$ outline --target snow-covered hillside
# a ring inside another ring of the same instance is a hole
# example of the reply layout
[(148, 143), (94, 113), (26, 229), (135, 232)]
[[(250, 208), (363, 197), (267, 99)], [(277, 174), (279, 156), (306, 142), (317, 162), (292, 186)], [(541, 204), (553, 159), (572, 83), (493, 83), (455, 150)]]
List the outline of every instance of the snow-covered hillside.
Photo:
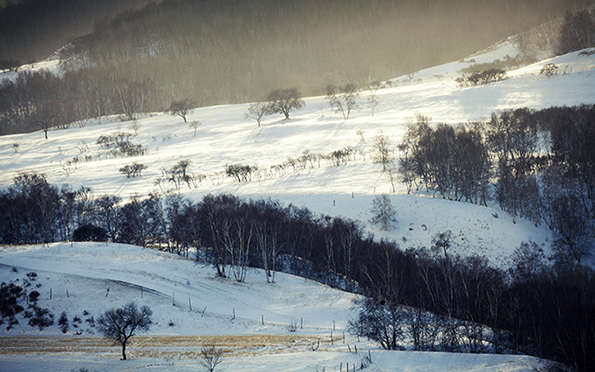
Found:
[[(0, 186), (8, 188), (19, 171), (36, 171), (46, 174), (51, 184), (91, 187), (94, 195), (115, 194), (125, 199), (132, 195), (173, 188), (171, 183), (155, 184), (162, 173), (184, 159), (191, 160), (190, 172), (208, 176), (196, 189), (182, 186), (180, 191), (187, 197), (198, 200), (205, 194), (230, 193), (248, 198), (271, 198), (309, 208), (318, 213), (341, 215), (367, 223), (373, 195), (390, 192), (390, 182), (379, 166), (371, 161), (372, 139), (381, 129), (395, 145), (399, 142), (408, 122), (417, 113), (432, 117), (434, 122), (460, 123), (487, 118), (495, 111), (519, 107), (543, 108), (555, 105), (575, 105), (595, 102), (595, 54), (578, 52), (546, 60), (509, 72), (507, 80), (482, 86), (461, 87), (455, 81), (461, 69), (474, 64), (502, 58), (514, 51), (509, 43), (503, 43), (498, 49), (474, 56), (470, 59), (421, 71), (411, 76), (394, 79), (392, 86), (376, 91), (378, 103), (374, 115), (367, 103), (369, 92), (362, 92), (359, 100), (361, 107), (347, 120), (330, 109), (324, 97), (307, 98), (305, 108), (292, 113), (289, 121), (277, 116), (267, 116), (259, 128), (255, 122), (244, 118), (248, 104), (198, 108), (188, 116), (188, 121), (200, 120), (197, 132), (179, 118), (160, 113), (146, 115), (138, 121), (138, 135), (131, 141), (145, 146), (149, 155), (131, 158), (109, 158), (96, 142), (99, 137), (120, 130), (133, 134), (132, 123), (113, 118), (108, 122), (89, 121), (83, 129), (75, 125), (69, 130), (51, 131), (47, 141), (41, 132), (0, 137)], [(456, 237), (456, 250), (463, 252), (474, 247), (498, 263), (523, 241), (531, 240), (547, 247), (550, 236), (544, 228), (537, 228), (521, 220), (516, 224), (504, 213), (498, 210), (435, 199), (407, 196), (405, 186), (400, 183), (391, 198), (399, 213), (399, 227), (387, 235), (405, 247), (429, 246), (432, 234), (451, 229)], [(227, 164), (255, 165), (264, 171), (291, 158), (299, 158), (305, 151), (326, 154), (350, 145), (358, 151), (354, 161), (333, 168), (323, 162), (313, 168), (284, 174), (268, 172), (246, 183), (236, 183), (221, 174)], [(135, 161), (148, 166), (141, 177), (126, 178), (118, 169)], [(558, 64), (560, 74), (549, 79), (538, 73), (546, 63)], [(377, 235), (383, 234), (368, 226)]]
[[(0, 332), (0, 367), (7, 371), (76, 371), (83, 367), (91, 371), (154, 370), (195, 371), (201, 369), (199, 353), (202, 346), (213, 343), (226, 350), (226, 356), (218, 370), (229, 371), (240, 369), (250, 371), (291, 371), (338, 370), (340, 365), (360, 366), (363, 355), (371, 355), (373, 361), (368, 371), (448, 371), (529, 371), (538, 361), (534, 358), (510, 355), (467, 355), (443, 353), (383, 352), (367, 341), (359, 340), (345, 331), (348, 320), (353, 317), (352, 302), (355, 296), (314, 282), (290, 275), (278, 274), (275, 283), (267, 284), (262, 270), (251, 270), (244, 284), (215, 278), (213, 269), (173, 255), (127, 245), (95, 243), (58, 243), (47, 246), (7, 247), (0, 250), (0, 282), (27, 281), (40, 293), (39, 305), (58, 315), (65, 310), (71, 327), (65, 336), (60, 332), (57, 322), (41, 332), (27, 325), (27, 320), (19, 316), (20, 324), (8, 332), (3, 328)], [(128, 348), (129, 362), (118, 361), (120, 349), (99, 338), (91, 320), (110, 308), (121, 306), (130, 301), (152, 307), (154, 325), (147, 335), (136, 336)], [(298, 327), (294, 333), (288, 329), (291, 325)], [(36, 272), (36, 277), (26, 274)]]
[[(96, 142), (99, 137), (119, 130), (134, 133), (133, 123), (114, 118), (88, 121), (85, 126), (50, 132), (46, 141), (43, 132), (0, 137), (0, 187), (8, 188), (19, 171), (44, 173), (52, 184), (90, 187), (94, 195), (114, 194), (123, 197), (174, 188), (170, 182), (155, 183), (165, 170), (185, 159), (191, 160), (190, 172), (207, 176), (197, 187), (181, 186), (180, 193), (197, 201), (207, 194), (230, 193), (245, 198), (270, 198), (308, 208), (317, 213), (348, 217), (361, 221), (372, 234), (396, 240), (403, 248), (429, 246), (433, 235), (450, 229), (453, 233), (453, 253), (486, 255), (494, 265), (506, 266), (514, 249), (522, 242), (533, 241), (548, 250), (551, 235), (546, 228), (521, 219), (515, 220), (498, 209), (439, 199), (423, 193), (408, 195), (404, 184), (389, 196), (398, 212), (396, 228), (386, 234), (369, 223), (373, 196), (391, 191), (391, 185), (380, 165), (371, 162), (372, 139), (381, 129), (396, 146), (406, 129), (406, 123), (417, 113), (430, 116), (434, 122), (459, 123), (488, 118), (494, 111), (522, 107), (538, 108), (595, 103), (595, 55), (593, 50), (552, 58), (508, 72), (508, 80), (482, 86), (462, 87), (455, 82), (460, 70), (475, 63), (488, 62), (514, 52), (506, 42), (500, 48), (466, 59), (398, 78), (376, 92), (378, 104), (373, 113), (367, 102), (370, 92), (362, 92), (359, 100), (361, 107), (346, 120), (330, 109), (325, 97), (305, 98), (306, 108), (291, 113), (289, 121), (277, 116), (266, 116), (261, 126), (244, 117), (249, 104), (206, 107), (193, 110), (187, 121), (201, 121), (196, 132), (180, 118), (161, 113), (146, 114), (136, 122), (138, 134), (131, 142), (143, 144), (148, 155), (131, 158), (109, 158)], [(157, 323), (145, 340), (148, 344), (123, 368), (187, 371), (200, 369), (194, 357), (181, 357), (181, 350), (197, 353), (204, 338), (185, 343), (164, 337), (233, 336), (237, 340), (247, 336), (282, 337), (274, 341), (252, 340), (250, 348), (229, 354), (219, 370), (290, 371), (338, 370), (340, 363), (359, 364), (362, 356), (346, 352), (348, 343), (374, 352), (371, 371), (458, 370), (491, 371), (531, 371), (536, 359), (517, 356), (398, 352), (381, 352), (373, 345), (350, 337), (330, 344), (331, 331), (335, 339), (342, 338), (348, 320), (352, 317), (352, 295), (288, 275), (278, 275), (276, 284), (266, 284), (262, 271), (250, 271), (246, 284), (215, 279), (213, 269), (169, 254), (120, 245), (55, 243), (47, 247), (0, 247), (0, 281), (23, 280), (28, 272), (37, 271), (43, 308), (80, 316), (84, 351), (66, 347), (64, 352), (20, 355), (20, 351), (6, 352), (12, 344), (19, 346), (20, 335), (35, 346), (35, 336), (50, 337), (58, 343), (65, 338), (55, 326), (39, 334), (24, 323), (9, 332), (1, 330), (0, 370), (122, 370), (123, 364), (116, 361), (118, 349), (104, 345), (92, 346), (97, 339), (82, 312), (98, 317), (103, 310), (134, 300), (152, 306)], [(326, 154), (348, 146), (357, 149), (352, 161), (339, 166), (321, 165), (295, 171), (263, 173), (249, 182), (238, 183), (220, 175), (227, 164), (247, 164), (266, 169), (307, 152)], [(135, 161), (148, 166), (141, 177), (126, 178), (118, 169)], [(538, 73), (547, 63), (555, 63), (561, 73), (548, 79)], [(289, 324), (302, 322), (305, 327), (294, 333), (287, 330)], [(312, 352), (311, 343), (323, 339), (321, 349)], [(163, 337), (158, 348), (149, 338)], [(159, 349), (171, 341), (171, 350)]]

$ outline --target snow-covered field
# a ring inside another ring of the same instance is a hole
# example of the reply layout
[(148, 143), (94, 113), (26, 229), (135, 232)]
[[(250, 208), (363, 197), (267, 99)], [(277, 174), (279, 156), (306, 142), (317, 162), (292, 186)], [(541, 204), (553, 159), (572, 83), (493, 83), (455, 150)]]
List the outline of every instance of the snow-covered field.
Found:
[[(370, 92), (361, 92), (359, 109), (347, 120), (330, 109), (324, 97), (305, 98), (306, 108), (291, 113), (289, 121), (277, 116), (266, 116), (260, 127), (244, 117), (248, 104), (197, 108), (188, 117), (188, 121), (201, 120), (195, 137), (194, 130), (180, 118), (157, 112), (138, 119), (138, 134), (132, 141), (147, 147), (148, 155), (134, 158), (108, 158), (95, 142), (101, 136), (120, 130), (133, 133), (132, 123), (114, 118), (88, 121), (85, 126), (50, 132), (48, 141), (41, 132), (0, 137), (0, 187), (8, 188), (19, 171), (44, 172), (51, 184), (91, 187), (93, 195), (114, 194), (124, 197), (174, 187), (169, 184), (155, 185), (163, 167), (169, 169), (183, 159), (191, 160), (190, 172), (209, 176), (196, 188), (181, 187), (181, 194), (196, 201), (208, 193), (231, 193), (244, 198), (270, 198), (308, 208), (317, 213), (358, 219), (374, 236), (395, 239), (403, 248), (429, 246), (433, 234), (447, 230), (453, 231), (453, 253), (486, 255), (494, 265), (506, 266), (513, 251), (521, 242), (534, 241), (547, 250), (552, 237), (546, 228), (521, 219), (514, 220), (498, 209), (444, 200), (423, 193), (408, 196), (404, 184), (389, 196), (398, 212), (398, 224), (391, 232), (383, 233), (369, 223), (372, 200), (376, 194), (389, 193), (391, 186), (380, 165), (371, 162), (372, 139), (381, 129), (396, 146), (415, 113), (431, 116), (434, 122), (461, 123), (488, 118), (495, 111), (520, 107), (543, 108), (555, 105), (595, 104), (595, 56), (576, 53), (544, 60), (508, 73), (508, 80), (477, 87), (460, 87), (455, 81), (461, 69), (474, 63), (469, 60), (443, 65), (393, 80), (392, 87), (379, 88), (374, 116), (366, 101)], [(333, 371), (360, 364), (362, 354), (348, 353), (348, 345), (371, 351), (373, 363), (369, 371), (531, 371), (537, 360), (522, 356), (400, 352), (386, 352), (346, 334), (345, 344), (342, 338), (348, 320), (352, 317), (352, 295), (288, 275), (278, 275), (276, 284), (266, 284), (263, 272), (251, 271), (245, 284), (216, 279), (211, 268), (160, 252), (122, 245), (56, 243), (46, 247), (0, 247), (0, 280), (23, 279), (28, 271), (38, 272), (42, 307), (48, 307), (58, 316), (61, 311), (80, 316), (82, 336), (62, 335), (56, 326), (39, 334), (24, 322), (9, 332), (0, 329), (0, 370), (35, 371), (88, 370), (101, 371), (144, 369), (186, 371), (201, 370), (195, 356), (206, 337), (234, 336), (236, 343), (218, 370), (275, 371)], [(152, 306), (156, 324), (146, 337), (140, 335), (129, 350), (132, 361), (119, 362), (119, 348), (100, 344), (83, 312), (96, 317), (106, 309), (132, 300)], [(284, 174), (269, 174), (242, 184), (217, 176), (227, 164), (258, 165), (261, 170), (299, 156), (305, 151), (326, 154), (349, 145), (360, 151), (353, 161), (337, 167), (322, 165)], [(43, 345), (50, 336), (56, 341), (78, 337), (82, 342), (59, 353), (47, 352)], [(478, 64), (516, 53), (505, 42), (500, 47), (472, 57)], [(135, 161), (149, 166), (141, 177), (126, 178), (118, 169)], [(561, 74), (548, 79), (538, 74), (546, 63), (557, 63)], [(303, 321), (305, 325), (293, 334), (286, 326)], [(21, 355), (20, 337), (24, 336), (29, 351)], [(263, 337), (244, 348), (246, 337)], [(320, 349), (312, 352), (311, 341), (321, 340)], [(69, 160), (90, 158), (67, 168)], [(170, 337), (198, 337), (191, 342)]]
[[(57, 323), (41, 332), (27, 325), (26, 319), (9, 332), (1, 331), (0, 366), (3, 371), (78, 371), (81, 367), (93, 371), (153, 370), (193, 371), (201, 370), (199, 353), (202, 346), (214, 344), (227, 352), (218, 370), (275, 371), (335, 371), (348, 365), (360, 367), (362, 358), (368, 354), (373, 361), (368, 371), (528, 371), (538, 362), (535, 358), (511, 355), (470, 355), (441, 353), (385, 352), (365, 340), (360, 340), (346, 332), (347, 321), (353, 317), (352, 301), (355, 296), (293, 275), (277, 274), (276, 282), (267, 284), (262, 270), (250, 270), (245, 283), (215, 278), (213, 269), (175, 255), (127, 245), (96, 243), (55, 243), (48, 246), (7, 247), (0, 250), (0, 282), (28, 280), (40, 293), (39, 305), (58, 315), (65, 310), (71, 325), (66, 336), (60, 332)], [(128, 348), (128, 362), (119, 361), (121, 349), (98, 336), (91, 320), (110, 308), (121, 306), (130, 301), (150, 306), (153, 311), (154, 325), (148, 334), (135, 337)], [(37, 273), (36, 280), (28, 279), (26, 273)], [(294, 333), (288, 329), (291, 325), (298, 327)], [(72, 322), (75, 317), (81, 318), (79, 322)]]

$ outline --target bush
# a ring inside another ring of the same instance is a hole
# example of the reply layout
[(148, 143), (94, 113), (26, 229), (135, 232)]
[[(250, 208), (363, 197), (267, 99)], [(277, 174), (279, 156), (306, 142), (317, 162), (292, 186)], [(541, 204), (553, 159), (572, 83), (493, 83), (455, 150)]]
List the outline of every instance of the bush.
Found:
[(88, 241), (97, 241), (102, 242), (107, 241), (107, 231), (100, 227), (90, 224), (86, 224), (76, 229), (73, 233), (73, 241), (81, 242)]
[(132, 163), (134, 164), (127, 165), (119, 169), (120, 172), (126, 175), (127, 178), (139, 176), (142, 176), (142, 171), (148, 168), (146, 165), (136, 162)]
[(101, 135), (96, 142), (99, 146), (107, 151), (108, 155), (115, 157), (128, 157), (145, 155), (146, 149), (140, 144), (134, 144), (130, 141), (134, 134), (118, 131), (113, 133), (108, 135)]
[(54, 324), (54, 316), (49, 310), (45, 308), (41, 308), (36, 305), (31, 306), (34, 312), (31, 318), (28, 323), (30, 326), (34, 327), (38, 326), (40, 331), (41, 330)]
[(258, 169), (254, 166), (246, 165), (227, 165), (226, 170), (226, 174), (234, 179), (238, 182), (250, 182), (252, 173)]
[(58, 324), (60, 329), (64, 334), (68, 332), (69, 326), (68, 322), (67, 313), (66, 312), (62, 312), (58, 321)]
[(552, 63), (547, 63), (549, 64), (544, 65), (538, 74), (546, 76), (548, 79), (555, 75), (557, 75), (558, 66), (557, 65)]
[(0, 319), (5, 318), (14, 319), (14, 316), (24, 310), (23, 307), (18, 304), (18, 299), (23, 293), (22, 287), (18, 286), (13, 283), (8, 284), (2, 283), (0, 287)]
[(501, 81), (506, 79), (506, 71), (502, 69), (496, 68), (492, 68), (484, 71), (477, 71), (470, 74), (466, 74), (462, 77), (455, 79), (455, 81), (461, 85), (482, 85), (490, 83), (495, 82)]
[(40, 294), (40, 293), (36, 291), (33, 291), (29, 293), (29, 301), (32, 302), (37, 302), (39, 298)]

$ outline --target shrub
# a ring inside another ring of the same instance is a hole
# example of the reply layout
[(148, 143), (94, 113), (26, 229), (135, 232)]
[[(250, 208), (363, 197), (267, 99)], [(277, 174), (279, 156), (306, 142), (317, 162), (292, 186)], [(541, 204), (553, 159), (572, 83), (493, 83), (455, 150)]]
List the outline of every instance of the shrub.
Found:
[(79, 227), (73, 232), (73, 241), (81, 242), (88, 241), (97, 241), (102, 242), (107, 241), (107, 231), (101, 227), (96, 226), (91, 224), (86, 224)]
[(1, 318), (6, 318), (13, 319), (16, 314), (24, 310), (23, 307), (18, 304), (18, 299), (23, 293), (22, 287), (18, 286), (13, 283), (8, 284), (2, 283), (0, 287), (0, 312)]
[(557, 71), (559, 67), (555, 64), (551, 63), (547, 63), (549, 64), (544, 65), (538, 74), (546, 76), (548, 79), (555, 75), (557, 75)]
[(29, 301), (32, 302), (37, 302), (39, 298), (40, 294), (40, 293), (34, 290), (35, 291), (30, 292), (29, 295)]
[(468, 74), (466, 74), (462, 77), (455, 79), (455, 81), (461, 85), (482, 85), (490, 83), (495, 82), (501, 81), (506, 79), (506, 71), (502, 69), (496, 68), (492, 68), (484, 71), (478, 71)]
[(31, 306), (34, 312), (31, 318), (28, 323), (30, 326), (34, 327), (38, 326), (40, 331), (41, 330), (54, 324), (54, 316), (49, 310), (45, 308), (41, 308), (36, 305)]
[(67, 314), (66, 312), (62, 312), (58, 321), (59, 329), (60, 327), (61, 332), (65, 334), (68, 331), (69, 327), (68, 321)]
[(226, 170), (226, 174), (239, 182), (249, 182), (251, 179), (251, 174), (257, 169), (255, 166), (245, 165), (227, 165)]
[(114, 157), (124, 157), (141, 156), (146, 154), (146, 149), (140, 144), (134, 144), (130, 141), (134, 134), (130, 133), (118, 131), (108, 135), (101, 135), (96, 142), (101, 148), (107, 150), (107, 154)]
[(148, 168), (146, 165), (136, 162), (132, 163), (134, 164), (127, 165), (119, 169), (120, 172), (126, 175), (127, 178), (139, 176), (142, 176), (142, 171)]

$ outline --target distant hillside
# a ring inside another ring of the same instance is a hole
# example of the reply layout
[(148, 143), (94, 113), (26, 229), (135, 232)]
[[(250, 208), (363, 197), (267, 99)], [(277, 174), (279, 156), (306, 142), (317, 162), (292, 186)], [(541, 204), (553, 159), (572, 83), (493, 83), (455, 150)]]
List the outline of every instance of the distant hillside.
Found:
[(10, 61), (25, 63), (42, 60), (48, 57), (74, 37), (82, 36), (92, 30), (92, 25), (97, 21), (105, 17), (111, 17), (127, 9), (146, 5), (151, 0), (26, 0), (16, 1), (0, 1), (0, 70)]
[[(382, 81), (444, 63), (459, 60), (496, 42), (524, 32), (551, 19), (561, 20), (563, 12), (573, 8), (581, 9), (594, 0), (533, 0), (482, 2), (469, 0), (435, 1), (404, 1), (380, 0), (365, 2), (353, 0), (299, 1), (246, 0), (238, 1), (210, 1), (171, 0), (149, 4), (138, 10), (127, 10), (110, 19), (117, 11), (144, 1), (102, 2), (101, 11), (95, 11), (96, 3), (77, 2), (52, 0), (44, 2), (27, 0), (0, 10), (0, 47), (7, 55), (0, 58), (5, 67), (18, 66), (17, 59), (44, 58), (59, 48), (63, 75), (23, 72), (15, 82), (0, 82), (0, 134), (29, 132), (41, 127), (56, 128), (66, 127), (71, 123), (121, 113), (131, 118), (141, 112), (164, 111), (175, 101), (186, 100), (200, 106), (263, 100), (272, 90), (295, 87), (305, 96), (325, 94), (328, 84), (340, 86), (348, 83), (364, 88), (374, 81)], [(546, 36), (539, 33), (538, 39), (547, 39), (550, 46), (555, 42), (560, 21), (549, 22)], [(524, 53), (516, 66), (534, 61), (535, 53)], [(521, 39), (526, 46), (534, 43), (529, 36)], [(68, 41), (90, 29), (94, 21), (92, 32)]]
[(373, 80), (383, 80), (462, 58), (500, 40), (527, 30), (550, 18), (561, 17), (566, 10), (584, 6), (594, 1), (538, 0), (506, 0), (497, 2), (468, 0), (434, 1), (404, 1), (382, 0), (371, 1), (331, 0), (322, 2), (313, 0), (283, 1), (275, 0), (212, 1), (166, 0), (157, 5), (152, 4), (141, 10), (123, 13), (110, 22), (103, 22), (90, 34), (74, 41), (73, 47), (63, 53), (72, 67), (107, 67), (112, 78), (140, 81), (150, 78), (156, 86), (166, 87), (158, 95), (156, 104), (168, 106), (173, 98), (190, 97), (202, 105), (251, 101), (261, 99), (271, 90), (291, 86), (300, 86), (305, 95), (324, 93), (327, 84), (349, 81), (365, 85)]

